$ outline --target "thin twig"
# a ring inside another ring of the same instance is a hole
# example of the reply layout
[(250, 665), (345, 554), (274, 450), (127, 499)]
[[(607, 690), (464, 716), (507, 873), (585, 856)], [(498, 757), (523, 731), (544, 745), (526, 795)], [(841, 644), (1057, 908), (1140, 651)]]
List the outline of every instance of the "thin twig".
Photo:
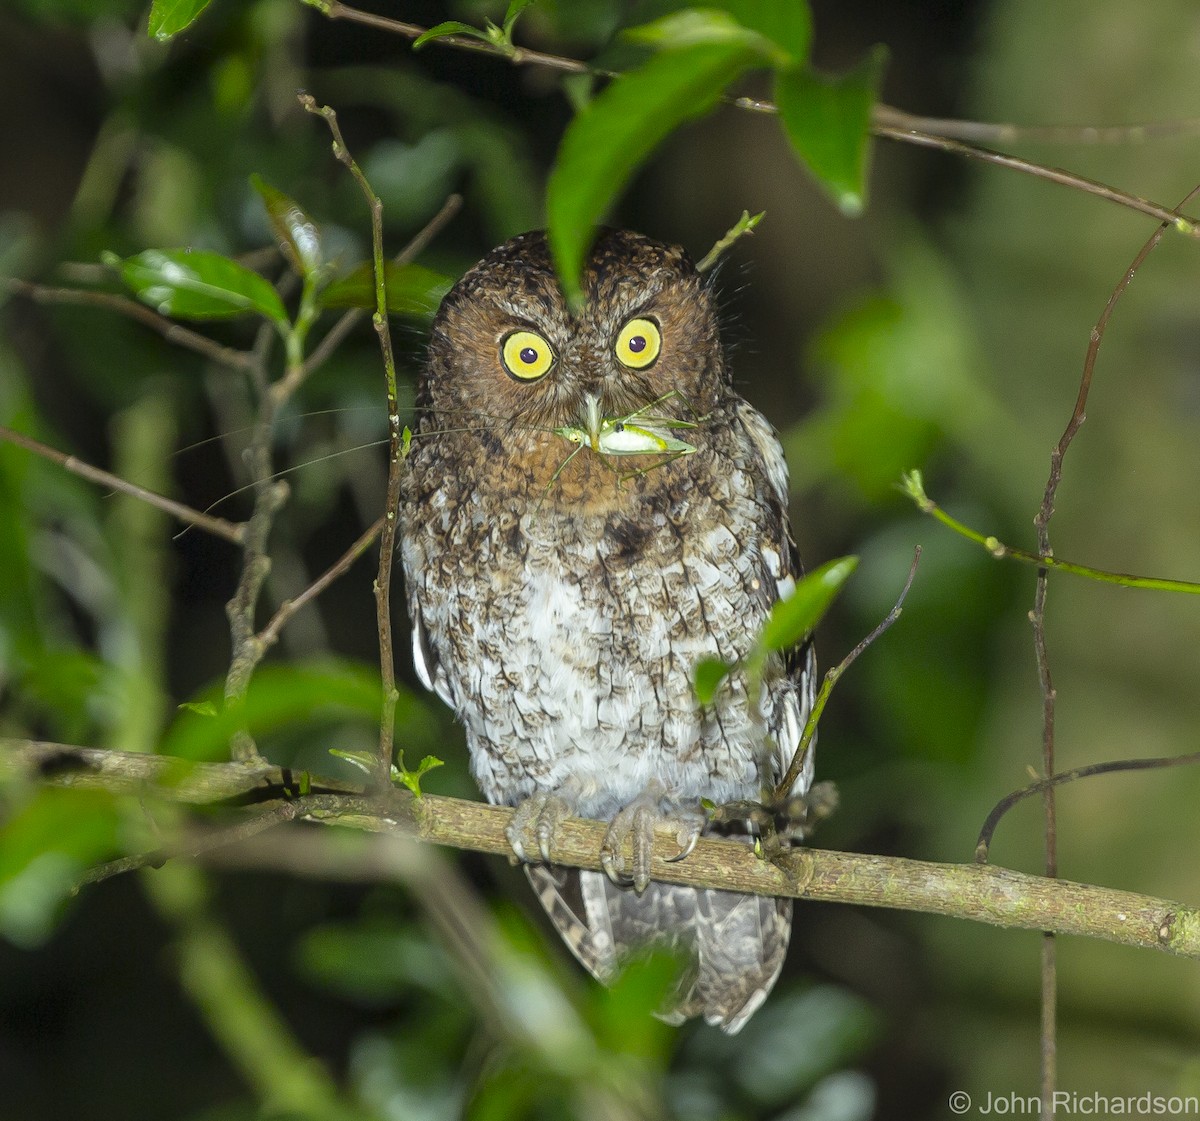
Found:
[(787, 798), (802, 769), (823, 711), (833, 688), (842, 675), (860, 655), (896, 622), (902, 612), (903, 605), (916, 574), (922, 550), (919, 544), (914, 550), (914, 555), (906, 580), (896, 601), (886, 617), (864, 638), (851, 650), (841, 662), (826, 673), (807, 719), (803, 733), (786, 773), (773, 791), (772, 798), (778, 802)]
[[(520, 47), (506, 48), (468, 36), (453, 35), (440, 37), (432, 41), (440, 45), (500, 57), (515, 65), (533, 65), (573, 73), (588, 73), (595, 72), (591, 66), (581, 61)], [(426, 32), (427, 28), (362, 11), (334, 0), (305, 0), (323, 12), (329, 19), (350, 21), (400, 35), (414, 41)]]
[[(988, 162), (1092, 194), (1169, 223), (1181, 232), (1194, 237), (1200, 237), (1200, 220), (1174, 212), (1161, 205), (1068, 171), (962, 142), (947, 135), (926, 131), (917, 126), (926, 122), (885, 105), (875, 107), (871, 129), (875, 135), (945, 151)], [(510, 48), (468, 36), (452, 35), (432, 40), (437, 45), (491, 55), (503, 59), (514, 65), (533, 65), (574, 73), (591, 73), (600, 76), (614, 76), (578, 60), (517, 47)], [(428, 28), (361, 11), (335, 0), (305, 0), (332, 19), (344, 19), (398, 34), (413, 40), (424, 34)], [(745, 110), (774, 114), (778, 109), (772, 102), (748, 97), (729, 98), (729, 104)], [(1155, 126), (1135, 126), (1143, 131)]]
[(1159, 139), (1200, 135), (1200, 118), (1110, 126), (1066, 125), (1034, 126), (917, 116), (881, 103), (874, 106), (873, 123), (877, 126), (932, 134), (973, 144), (1030, 142), (1060, 145), (1111, 145), (1142, 142)]
[(258, 640), (264, 650), (275, 643), (282, 628), (294, 614), (318, 596), (327, 587), (347, 571), (378, 537), (386, 520), (381, 517), (374, 522), (346, 551), (336, 562), (294, 599), (284, 601), (269, 622), (258, 635)]
[(146, 502), (182, 521), (239, 545), (245, 540), (246, 526), (206, 514), (91, 465), (73, 456), (65, 454), (28, 436), (0, 425), (0, 439), (25, 449), (58, 465), (77, 476)]
[(1063, 169), (1039, 164), (1019, 157), (964, 143), (945, 137), (914, 130), (875, 125), (872, 129), (875, 135), (932, 148), (994, 164), (1084, 192), (1150, 216), (1191, 237), (1200, 237), (1200, 220), (1167, 208), (1157, 203)]
[(334, 156), (349, 170), (362, 192), (370, 210), (372, 234), (372, 256), (375, 282), (376, 308), (372, 318), (384, 361), (389, 435), (389, 463), (384, 522), (381, 535), (379, 563), (375, 587), (383, 694), (378, 752), (374, 782), (381, 789), (389, 787), (394, 751), (394, 716), (399, 695), (396, 687), (391, 622), (391, 585), (402, 472), (402, 434), (396, 371), (389, 326), (383, 245), (382, 202), (351, 155), (339, 128), (335, 111), (330, 106), (319, 106), (311, 95), (301, 92), (297, 97), (305, 111), (323, 118), (332, 135)]
[[(1060, 439), (1051, 454), (1051, 465), (1042, 501), (1035, 519), (1038, 549), (1044, 559), (1052, 556), (1049, 529), (1066, 453), (1085, 420), (1087, 403), (1099, 349), (1114, 308), (1150, 252), (1158, 245), (1169, 226), (1179, 224), (1167, 214), (1159, 228), (1147, 240), (1113, 290), (1090, 336), (1075, 406)], [(1045, 626), (1049, 565), (1048, 561), (1038, 568), (1034, 606), (1030, 616), (1033, 629), (1037, 670), (1043, 698), (1043, 774), (1047, 784), (1043, 790), (1046, 877), (1057, 877), (1057, 833), (1054, 789), (1056, 692), (1049, 663)], [(1044, 1121), (1053, 1121), (1056, 1084), (1056, 998), (1057, 990), (1056, 951), (1053, 931), (1044, 933), (1042, 949), (1042, 1028), (1041, 1033), (1042, 1113)], [(1197, 186), (1178, 205), (1184, 207), (1199, 190)]]
[[(274, 478), (271, 457), (271, 440), (275, 417), (283, 401), (272, 392), (266, 373), (266, 361), (274, 333), (265, 323), (259, 332), (254, 351), (255, 361), (248, 372), (255, 389), (258, 409), (251, 440), (244, 454), (254, 493), (254, 502), (245, 537), (243, 563), (237, 587), (226, 607), (231, 636), (231, 658), (224, 689), (227, 708), (235, 710), (243, 703), (253, 673), (266, 651), (256, 632), (255, 615), (260, 595), (271, 566), (267, 545), (275, 515), (285, 503), (289, 493), (288, 484)], [(251, 764), (261, 761), (257, 746), (244, 726), (231, 737), (231, 753), (235, 761)]]
[(0, 277), (0, 287), (42, 304), (64, 304), (96, 307), (134, 319), (156, 331), (169, 341), (194, 351), (215, 362), (234, 369), (247, 370), (253, 362), (253, 356), (247, 352), (224, 346), (207, 337), (157, 313), (150, 308), (131, 299), (117, 294), (79, 289), (49, 287), (14, 278)]
[[(450, 194), (438, 212), (399, 254), (392, 260), (393, 266), (400, 267), (414, 260), (461, 209), (462, 195)], [(326, 334), (304, 363), (303, 374), (304, 379), (322, 365), (365, 314), (365, 308), (351, 308), (343, 314)]]
[(0, 782), (43, 782), (61, 787), (105, 790), (112, 793), (140, 797), (154, 795), (181, 805), (211, 806), (221, 802), (243, 803), (249, 801), (265, 804), (274, 799), (290, 800), (308, 791), (356, 792), (359, 786), (265, 763), (204, 763), (176, 757), (90, 748), (45, 741), (0, 738)]
[(1042, 779), (1010, 793), (1000, 800), (989, 813), (980, 831), (975, 851), (975, 861), (986, 864), (995, 831), (1004, 815), (1023, 800), (1048, 789), (1094, 776), (1114, 773), (1158, 769), (1200, 763), (1200, 751), (1179, 756), (1116, 760), (1082, 766), (1066, 772), (1059, 772), (1049, 779)]
[[(981, 533), (953, 517), (925, 493), (920, 473), (913, 471), (904, 476), (900, 489), (912, 499), (920, 510), (966, 539), (978, 544), (996, 559), (1009, 559), (1050, 571), (1060, 571), (1104, 583), (1115, 584), (1124, 587), (1200, 595), (1200, 582), (1141, 576), (1100, 569), (1061, 559), (1048, 552), (1037, 553), (1006, 545), (994, 536)], [(1056, 459), (1055, 491), (1061, 476), (1061, 454)], [(1082, 423), (1083, 413), (1078, 411), (1077, 416)], [(1079, 429), (1073, 417), (1074, 431)]]
[(80, 877), (75, 890), (142, 868), (159, 868), (172, 859), (185, 858), (194, 859), (213, 849), (246, 841), (267, 829), (296, 819), (300, 814), (295, 802), (282, 801), (273, 803), (263, 809), (256, 808), (243, 820), (215, 828), (206, 828), (175, 844), (159, 849), (123, 857), (91, 868)]
[(722, 236), (696, 265), (697, 272), (703, 273), (712, 268), (729, 248), (744, 236), (751, 236), (754, 230), (765, 216), (765, 210), (752, 216), (744, 210), (738, 222)]
[[(226, 705), (232, 709), (240, 705), (244, 700), (251, 676), (266, 651), (254, 628), (255, 611), (261, 590), (270, 569), (267, 543), (274, 516), (285, 502), (289, 491), (286, 483), (270, 480), (268, 471), (260, 477), (260, 461), (269, 454), (257, 435), (248, 453), (256, 475), (254, 509), (247, 524), (242, 572), (235, 593), (225, 607), (231, 630), (232, 652), (224, 690)], [(237, 762), (254, 764), (261, 758), (249, 732), (243, 728), (236, 732), (231, 741), (231, 754)], [(266, 428), (269, 437), (269, 420), (258, 427)]]

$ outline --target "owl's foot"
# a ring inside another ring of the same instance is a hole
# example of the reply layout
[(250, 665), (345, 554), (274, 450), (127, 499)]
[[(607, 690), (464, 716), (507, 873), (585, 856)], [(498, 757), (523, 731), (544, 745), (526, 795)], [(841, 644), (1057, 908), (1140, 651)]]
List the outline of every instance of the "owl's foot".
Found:
[[(655, 828), (664, 824), (676, 827), (676, 834), (679, 850), (675, 855), (665, 858), (669, 863), (685, 859), (692, 852), (705, 826), (705, 814), (698, 809), (692, 812), (676, 809), (665, 815), (660, 808), (664, 791), (660, 784), (654, 782), (643, 794), (619, 811), (610, 823), (601, 848), (601, 865), (612, 882), (622, 887), (632, 886), (638, 894), (645, 890), (650, 881)], [(632, 860), (627, 864), (624, 851), (628, 842)]]
[(709, 813), (708, 826), (718, 832), (746, 833), (756, 838), (756, 844), (767, 859), (772, 859), (795, 844), (801, 844), (810, 836), (820, 822), (832, 815), (838, 805), (838, 793), (833, 783), (826, 781), (815, 784), (804, 794), (769, 802), (734, 801), (713, 808)]
[(506, 836), (518, 860), (531, 863), (536, 861), (536, 857), (530, 855), (530, 848), (535, 847), (543, 862), (551, 863), (550, 853), (556, 831), (561, 822), (571, 814), (571, 807), (567, 800), (556, 793), (540, 791), (535, 793), (518, 805), (506, 830)]

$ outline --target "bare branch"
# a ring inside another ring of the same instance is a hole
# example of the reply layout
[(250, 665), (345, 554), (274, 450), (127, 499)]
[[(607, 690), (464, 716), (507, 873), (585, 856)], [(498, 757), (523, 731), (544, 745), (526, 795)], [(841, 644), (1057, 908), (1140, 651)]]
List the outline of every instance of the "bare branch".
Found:
[(374, 784), (382, 790), (389, 786), (394, 750), (395, 709), (399, 694), (396, 687), (391, 620), (391, 584), (394, 567), (394, 552), (403, 466), (402, 439), (396, 370), (389, 326), (383, 246), (382, 203), (348, 149), (338, 124), (336, 112), (329, 106), (319, 106), (311, 95), (301, 92), (297, 97), (305, 110), (324, 119), (333, 137), (333, 154), (348, 170), (360, 188), (370, 211), (372, 234), (372, 254), (376, 300), (376, 307), (372, 319), (378, 338), (384, 364), (389, 435), (389, 463), (384, 516), (375, 591), (383, 696)]
[[(509, 49), (468, 36), (453, 35), (440, 37), (432, 42), (439, 45), (491, 55), (504, 59), (515, 65), (533, 65), (573, 73), (595, 72), (591, 66), (581, 61), (518, 47)], [(334, 0), (306, 0), (324, 13), (329, 19), (350, 21), (400, 35), (415, 41), (429, 29), (424, 27), (365, 12)]]
[(1078, 767), (1066, 772), (1055, 773), (1052, 778), (1039, 780), (1009, 794), (999, 801), (989, 814), (980, 832), (976, 847), (975, 858), (977, 862), (986, 863), (995, 830), (1003, 816), (1016, 805), (1027, 798), (1048, 789), (1086, 778), (1106, 774), (1166, 768), (1200, 763), (1200, 751), (1183, 755), (1140, 759), (1129, 759), (1109, 761)]
[[(732, 840), (701, 839), (687, 860), (674, 862), (679, 846), (674, 832), (666, 826), (657, 833), (651, 878), (690, 886), (900, 909), (970, 919), (998, 926), (1084, 935), (1200, 959), (1200, 910), (1132, 893), (1020, 873), (990, 865), (936, 863), (899, 858), (805, 849), (791, 851), (772, 864), (754, 855), (749, 847)], [(418, 800), (398, 789), (385, 797), (318, 795), (298, 799), (301, 811), (310, 819), (509, 857), (512, 851), (505, 832), (512, 809), (429, 795)], [(551, 856), (556, 864), (599, 871), (602, 867), (599, 856), (608, 823), (570, 818), (556, 831)], [(339, 857), (334, 853), (326, 872), (336, 877)]]
[(143, 795), (149, 793), (183, 805), (206, 805), (235, 800), (264, 800), (297, 796), (309, 790), (353, 792), (359, 788), (330, 779), (311, 780), (307, 774), (265, 763), (204, 763), (174, 757), (88, 748), (51, 742), (0, 738), (0, 783), (19, 781), (42, 781), (56, 786), (105, 790), (115, 794)]
[(14, 444), (57, 464), (66, 470), (82, 478), (146, 502), (182, 521), (239, 545), (245, 540), (246, 526), (201, 512), (89, 464), (73, 456), (67, 455), (26, 435), (14, 431), (4, 426), (0, 426), (0, 439)]
[(1200, 220), (1154, 202), (1060, 168), (1043, 165), (1015, 156), (963, 143), (949, 138), (912, 129), (890, 127), (876, 123), (872, 129), (875, 135), (932, 148), (990, 163), (1088, 193), (1152, 217), (1191, 237), (1200, 237)]
[[(316, 347), (301, 368), (300, 379), (304, 379), (324, 363), (366, 313), (363, 308), (352, 308), (345, 311)], [(393, 260), (394, 266), (402, 266), (414, 260), (457, 213), (461, 209), (462, 197), (453, 193), (447, 199), (439, 211)]]
[(1068, 125), (1036, 126), (917, 116), (884, 104), (877, 104), (874, 111), (875, 125), (933, 134), (974, 144), (1030, 142), (1063, 145), (1111, 145), (1143, 142), (1158, 139), (1200, 135), (1200, 118), (1110, 126)]
[[(925, 131), (920, 125), (932, 124), (971, 125), (976, 132), (990, 127), (971, 122), (940, 122), (914, 117), (886, 105), (877, 105), (873, 114), (872, 131), (875, 135), (937, 149), (985, 161), (1092, 194), (1166, 222), (1188, 236), (1200, 237), (1200, 220), (1174, 212), (1165, 206), (1060, 168), (1042, 165), (1022, 158), (961, 142), (944, 133)], [(492, 55), (516, 65), (533, 65), (574, 73), (591, 73), (606, 77), (617, 76), (578, 60), (517, 47), (510, 48), (468, 36), (452, 35), (432, 40), (437, 45)], [(306, 0), (330, 18), (349, 20), (416, 40), (429, 29), (364, 12), (334, 0)], [(774, 114), (778, 109), (772, 102), (748, 97), (729, 98), (729, 103), (743, 110)], [(1195, 122), (1177, 122), (1172, 125), (1132, 126), (1141, 139), (1152, 130), (1185, 134), (1200, 125)], [(970, 130), (958, 127), (948, 130), (960, 134)], [(991, 126), (1002, 129), (1014, 126)]]
[(131, 318), (155, 330), (170, 342), (192, 350), (217, 363), (234, 369), (247, 370), (255, 360), (252, 354), (222, 345), (207, 337), (157, 313), (150, 308), (131, 299), (117, 294), (79, 289), (48, 287), (13, 278), (0, 278), (0, 287), (43, 304), (68, 304), (97, 307)]
[(280, 630), (295, 613), (314, 599), (332, 583), (347, 571), (378, 537), (386, 520), (382, 517), (374, 522), (346, 551), (336, 562), (294, 599), (283, 602), (270, 621), (258, 635), (258, 641), (265, 651), (277, 641)]

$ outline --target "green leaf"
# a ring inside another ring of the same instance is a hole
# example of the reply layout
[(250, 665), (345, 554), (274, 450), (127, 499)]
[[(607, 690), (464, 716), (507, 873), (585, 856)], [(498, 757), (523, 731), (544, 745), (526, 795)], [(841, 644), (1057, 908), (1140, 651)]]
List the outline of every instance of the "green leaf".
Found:
[(775, 97), (786, 133), (795, 151), (847, 215), (857, 215), (864, 209), (866, 196), (866, 174), (872, 110), (876, 102), (886, 57), (886, 48), (877, 46), (865, 61), (847, 74), (832, 78), (821, 76), (808, 69), (780, 71), (776, 78)]
[(119, 816), (113, 796), (101, 791), (44, 788), (8, 817), (0, 831), (0, 933), (18, 945), (30, 949), (49, 936), (65, 902), (75, 890), (79, 876), (87, 867), (116, 854)]
[(705, 658), (695, 665), (693, 689), (701, 704), (708, 704), (712, 702), (721, 683), (734, 667), (719, 659)]
[(375, 766), (375, 756), (371, 753), (364, 751), (350, 751), (334, 748), (328, 748), (328, 754), (349, 763), (368, 776), (373, 775)]
[(148, 22), (147, 35), (160, 41), (167, 41), (191, 25), (208, 6), (211, 0), (153, 0)]
[(560, 146), (547, 188), (548, 237), (560, 283), (572, 305), (582, 301), (580, 281), (584, 255), (591, 241), (596, 222), (642, 162), (678, 124), (708, 111), (731, 80), (754, 62), (755, 54), (742, 41), (702, 44), (660, 54), (639, 68), (615, 80), (571, 122)]
[(477, 28), (465, 23), (457, 21), (445, 21), (429, 29), (413, 42), (413, 49), (418, 50), (434, 40), (454, 35), (468, 35), (488, 42), (488, 36)]
[(416, 798), (420, 799), (422, 795), (420, 780), (428, 772), (444, 765), (444, 761), (431, 755), (425, 756), (415, 771), (410, 771), (405, 767), (403, 759), (403, 752), (401, 751), (398, 758), (398, 764), (392, 767), (392, 781), (397, 784), (402, 784), (408, 788)]
[[(431, 318), (454, 282), (448, 277), (416, 264), (398, 266), (388, 262), (385, 266), (385, 276), (388, 311), (394, 314), (420, 318)], [(376, 307), (375, 281), (373, 265), (368, 261), (360, 264), (349, 273), (329, 284), (319, 295), (318, 302), (325, 308), (355, 307), (372, 309)]]
[(413, 987), (437, 995), (454, 990), (454, 979), (444, 952), (418, 926), (389, 918), (373, 917), (353, 924), (327, 924), (309, 931), (299, 944), (299, 964), (308, 975), (325, 986), (371, 1007), (386, 1006), (410, 996)]
[(183, 702), (177, 707), (181, 711), (186, 711), (200, 716), (213, 717), (217, 716), (219, 711), (215, 703), (211, 701), (202, 701), (200, 702)]
[(625, 964), (617, 980), (607, 988), (598, 986), (592, 989), (588, 1019), (593, 1025), (602, 1053), (635, 1056), (650, 1068), (665, 1069), (672, 1050), (672, 1028), (654, 1016), (670, 1003), (670, 995), (678, 986), (685, 967), (682, 956), (662, 950), (640, 955)]
[(219, 707), (215, 715), (201, 715), (193, 710), (180, 711), (167, 733), (160, 753), (193, 760), (219, 758), (228, 754), (228, 741), (235, 731), (245, 726), (256, 739), (326, 716), (361, 718), (366, 728), (377, 722), (382, 695), (377, 670), (352, 663), (331, 662), (308, 665), (270, 665), (261, 667), (255, 674), (242, 704)]
[(660, 50), (674, 51), (702, 44), (733, 44), (740, 45), (762, 56), (764, 61), (787, 62), (787, 55), (781, 55), (771, 40), (745, 25), (727, 11), (690, 8), (666, 15), (654, 21), (627, 29), (622, 34), (623, 38), (633, 42), (646, 44)]
[(295, 201), (263, 180), (258, 174), (252, 174), (251, 184), (262, 199), (270, 222), (284, 254), (295, 271), (302, 276), (308, 276), (317, 271), (323, 262), (320, 232), (316, 224)]
[(251, 313), (261, 315), (282, 325), (289, 323), (280, 295), (263, 277), (223, 255), (204, 251), (151, 249), (124, 260), (111, 253), (101, 254), (104, 262), (118, 271), (125, 284), (132, 289), (139, 299), (164, 315), (203, 320), (224, 318)]
[(766, 652), (787, 650), (801, 642), (815, 627), (858, 564), (857, 556), (846, 556), (826, 563), (799, 581), (792, 595), (776, 603), (759, 637), (758, 648)]
[(534, 0), (510, 0), (503, 21), (503, 28), (506, 35), (511, 40), (511, 31), (517, 19), (520, 15)]
[(807, 0), (716, 0), (717, 5), (730, 13), (741, 26), (759, 34), (773, 43), (792, 65), (803, 64), (808, 59), (812, 37), (812, 20)]

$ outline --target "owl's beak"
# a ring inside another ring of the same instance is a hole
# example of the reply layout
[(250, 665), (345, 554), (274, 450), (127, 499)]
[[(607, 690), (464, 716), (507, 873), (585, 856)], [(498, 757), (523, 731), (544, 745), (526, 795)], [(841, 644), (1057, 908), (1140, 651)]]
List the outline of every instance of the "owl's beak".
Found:
[(584, 395), (581, 411), (582, 426), (587, 433), (589, 446), (596, 452), (601, 451), (599, 441), (602, 418), (599, 396), (590, 393)]

